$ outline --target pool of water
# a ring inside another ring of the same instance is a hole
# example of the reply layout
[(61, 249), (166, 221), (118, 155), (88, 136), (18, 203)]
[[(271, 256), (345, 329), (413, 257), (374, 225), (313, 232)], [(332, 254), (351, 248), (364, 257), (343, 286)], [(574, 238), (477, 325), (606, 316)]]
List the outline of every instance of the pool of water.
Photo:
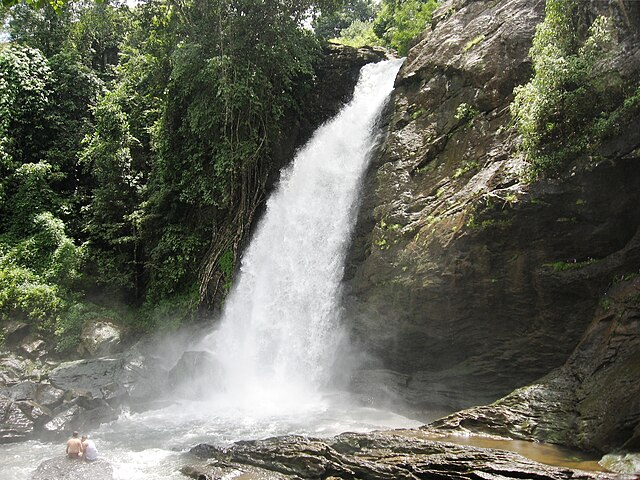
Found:
[(500, 439), (475, 435), (442, 435), (426, 432), (411, 430), (407, 434), (414, 437), (484, 448), (500, 449), (516, 453), (534, 461), (548, 465), (589, 471), (604, 472), (609, 471), (598, 463), (600, 458), (583, 452), (555, 445), (521, 440)]

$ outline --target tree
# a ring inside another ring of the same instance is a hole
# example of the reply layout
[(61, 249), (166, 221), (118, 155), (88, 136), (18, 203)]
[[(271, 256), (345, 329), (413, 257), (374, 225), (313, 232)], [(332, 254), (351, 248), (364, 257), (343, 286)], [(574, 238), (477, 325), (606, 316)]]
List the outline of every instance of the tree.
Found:
[(115, 0), (105, 0), (98, 2), (87, 2), (80, 11), (78, 21), (74, 22), (70, 35), (69, 42), (78, 53), (84, 63), (94, 71), (104, 80), (114, 79), (113, 69), (119, 62), (119, 57), (120, 44), (131, 29), (132, 15), (127, 5)]
[(377, 10), (376, 3), (371, 0), (347, 0), (341, 8), (327, 12), (323, 12), (313, 20), (312, 25), (317, 36), (322, 39), (327, 40), (339, 37), (342, 31), (357, 21), (364, 22), (370, 22), (374, 20)]
[(170, 57), (171, 71), (164, 108), (155, 133), (157, 154), (150, 177), (149, 196), (144, 222), (144, 230), (155, 235), (146, 238), (149, 254), (150, 290), (156, 295), (174, 294), (198, 281), (198, 270), (204, 260), (203, 285), (209, 285), (211, 278), (219, 268), (218, 261), (227, 250), (237, 251), (264, 191), (272, 143), (277, 140), (285, 112), (297, 108), (296, 82), (312, 76), (312, 63), (319, 51), (312, 34), (300, 26), (310, 3), (249, 0), (219, 1), (176, 4), (176, 30), (183, 41), (174, 48)]
[(54, 9), (51, 5), (47, 4), (37, 9), (26, 3), (18, 3), (9, 10), (8, 32), (12, 41), (41, 51), (46, 58), (62, 51), (69, 37), (71, 29), (71, 24), (74, 18), (74, 11), (70, 6)]
[(47, 86), (47, 80), (50, 75), (50, 69), (46, 60), (38, 50), (14, 45), (0, 47), (0, 226), (0, 234), (13, 220), (6, 203), (15, 188), (13, 176), (20, 165), (27, 163), (37, 164), (43, 156), (46, 145), (44, 138), (45, 122), (44, 117), (50, 98)]
[(382, 7), (374, 23), (374, 32), (388, 46), (397, 50), (400, 55), (406, 55), (412, 40), (422, 33), (430, 22), (432, 14), (439, 4), (439, 0), (382, 0)]

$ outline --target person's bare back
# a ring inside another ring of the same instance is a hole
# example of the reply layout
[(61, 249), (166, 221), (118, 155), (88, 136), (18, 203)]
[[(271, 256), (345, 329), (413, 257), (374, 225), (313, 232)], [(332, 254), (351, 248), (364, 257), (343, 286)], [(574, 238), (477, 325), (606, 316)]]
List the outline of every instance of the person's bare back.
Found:
[(78, 437), (78, 432), (73, 432), (73, 436), (67, 442), (66, 449), (66, 453), (69, 458), (80, 458), (83, 450), (81, 441)]

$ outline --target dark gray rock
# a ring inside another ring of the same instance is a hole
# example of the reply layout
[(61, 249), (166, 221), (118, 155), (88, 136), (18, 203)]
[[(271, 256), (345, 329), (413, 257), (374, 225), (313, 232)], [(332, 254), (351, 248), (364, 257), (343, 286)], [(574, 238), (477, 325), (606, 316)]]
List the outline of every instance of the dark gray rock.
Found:
[(63, 401), (65, 392), (61, 389), (57, 388), (53, 386), (48, 383), (42, 383), (38, 385), (35, 395), (35, 400), (41, 405), (50, 408), (54, 408), (60, 405)]
[(138, 355), (134, 353), (104, 358), (81, 360), (63, 363), (50, 372), (49, 377), (51, 384), (60, 389), (74, 391), (78, 394), (85, 394), (93, 398), (105, 399), (112, 407), (128, 400), (135, 393), (134, 397), (142, 399), (146, 396), (158, 395), (166, 385), (166, 370), (157, 365), (153, 357), (148, 358)]
[(30, 437), (34, 429), (34, 421), (25, 414), (18, 403), (6, 397), (0, 396), (0, 443), (6, 443), (24, 440)]
[(351, 379), (351, 390), (363, 404), (379, 406), (386, 405), (397, 405), (398, 401), (402, 397), (410, 378), (409, 375), (399, 373), (391, 370), (377, 369), (360, 370), (353, 373)]
[(42, 430), (46, 434), (51, 434), (60, 435), (78, 429), (80, 421), (79, 419), (83, 409), (77, 405), (73, 405), (55, 414), (55, 415), (49, 422), (45, 423)]
[(33, 480), (113, 480), (113, 469), (111, 465), (103, 459), (99, 459), (93, 462), (85, 462), (81, 460), (69, 459), (66, 457), (58, 457), (47, 460), (41, 464), (30, 478)]
[(279, 480), (285, 480), (292, 477), (269, 470), (246, 465), (231, 465), (220, 462), (216, 462), (212, 464), (191, 466), (185, 466), (180, 469), (180, 472), (187, 477), (199, 480), (223, 479)]
[(502, 480), (527, 478), (541, 480), (580, 479), (616, 479), (633, 478), (598, 472), (590, 472), (547, 466), (506, 451), (463, 446), (423, 439), (409, 431), (404, 433), (380, 432), (369, 434), (344, 434), (325, 440), (294, 436), (279, 437), (256, 441), (238, 442), (228, 448), (219, 448), (205, 444), (194, 447), (190, 452), (202, 458), (209, 458), (229, 467), (237, 466), (240, 470), (249, 466), (295, 478), (314, 479), (340, 478), (375, 479), (425, 479), (456, 480), (471, 479)]
[(5, 341), (7, 345), (15, 345), (19, 343), (28, 336), (31, 330), (30, 324), (21, 321), (17, 321), (9, 321), (3, 324), (3, 328), (5, 333)]
[(121, 375), (125, 361), (123, 358), (117, 357), (112, 358), (104, 358), (74, 361), (62, 363), (51, 371), (49, 375), (49, 379), (54, 386), (60, 389), (67, 390), (75, 390), (79, 392), (85, 392), (96, 398), (102, 398), (104, 392), (111, 392), (118, 389), (114, 386), (121, 384), (124, 380)]
[(11, 399), (15, 401), (23, 400), (27, 400), (35, 398), (38, 386), (39, 385), (32, 381), (26, 381), (6, 386), (0, 387), (0, 394)]
[(33, 371), (36, 369), (36, 364), (32, 361), (10, 353), (9, 355), (0, 357), (0, 385), (14, 384), (28, 379)]

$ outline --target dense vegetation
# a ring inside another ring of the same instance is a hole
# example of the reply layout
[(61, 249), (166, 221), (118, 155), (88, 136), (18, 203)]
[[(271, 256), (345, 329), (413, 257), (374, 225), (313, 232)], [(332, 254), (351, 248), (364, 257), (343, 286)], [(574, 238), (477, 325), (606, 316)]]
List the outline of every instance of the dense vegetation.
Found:
[[(436, 1), (384, 0), (380, 5), (359, 1), (208, 0), (204, 1), (150, 0), (131, 8), (117, 1), (31, 2), (2, 1), (7, 36), (0, 46), (0, 323), (26, 321), (42, 334), (58, 336), (57, 349), (62, 352), (75, 347), (83, 325), (93, 318), (107, 318), (135, 329), (168, 328), (195, 317), (198, 306), (218, 300), (228, 290), (241, 244), (263, 195), (273, 149), (289, 119), (300, 113), (305, 93), (312, 84), (322, 41), (343, 36), (366, 23), (367, 43), (388, 45), (404, 53), (411, 38), (425, 27)], [(312, 14), (315, 31), (305, 27)]]
[(343, 8), (319, 16), (314, 22), (314, 31), (322, 38), (357, 47), (368, 45), (380, 45), (394, 49), (401, 55), (406, 55), (411, 44), (427, 27), (431, 21), (432, 14), (440, 2), (436, 0), (383, 0), (379, 2), (372, 0), (347, 0)]
[(640, 82), (636, 79), (624, 78), (621, 73), (607, 68), (606, 61), (610, 56), (625, 54), (620, 51), (609, 17), (598, 16), (587, 30), (578, 26), (590, 23), (581, 21), (587, 14), (587, 5), (577, 0), (547, 0), (545, 20), (538, 26), (530, 53), (533, 62), (534, 74), (530, 82), (516, 89), (512, 112), (523, 139), (522, 147), (531, 164), (531, 177), (559, 173), (574, 165), (580, 158), (597, 157), (599, 149), (607, 139), (619, 133), (620, 125), (626, 125), (640, 110)]

